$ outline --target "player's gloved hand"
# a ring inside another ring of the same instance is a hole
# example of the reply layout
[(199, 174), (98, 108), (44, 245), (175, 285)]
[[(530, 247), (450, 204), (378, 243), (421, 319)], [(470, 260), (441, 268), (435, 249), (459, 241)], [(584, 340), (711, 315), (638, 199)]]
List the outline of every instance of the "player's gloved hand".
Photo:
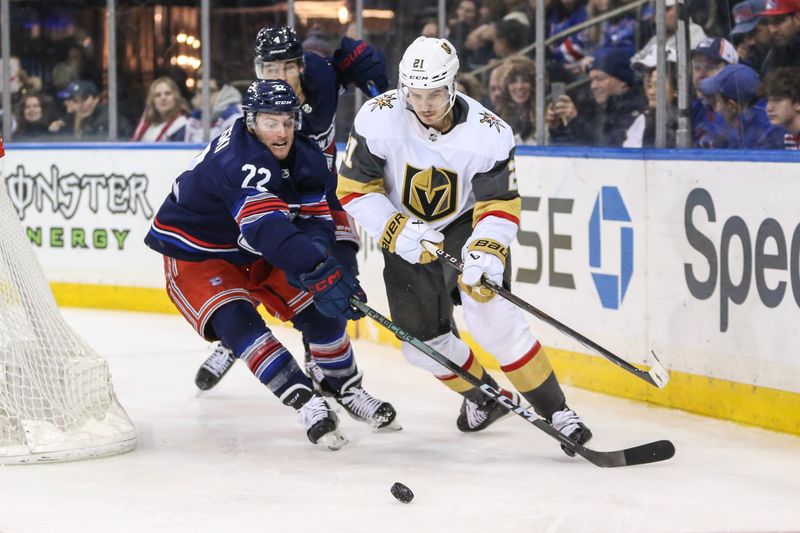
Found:
[(497, 241), (485, 237), (469, 242), (462, 250), (463, 270), (459, 280), (460, 287), (471, 297), (480, 302), (487, 302), (496, 294), (480, 283), (483, 275), (496, 284), (502, 285), (506, 261), (508, 254), (507, 248)]
[(390, 217), (384, 229), (380, 242), (380, 247), (401, 256), (406, 261), (413, 264), (419, 263), (424, 264), (434, 261), (436, 257), (425, 249), (420, 242), (424, 240), (440, 245), (444, 239), (443, 234), (435, 230), (420, 220), (411, 218), (398, 212)]
[(337, 259), (344, 269), (348, 271), (354, 278), (358, 277), (359, 271), (357, 258), (358, 248), (350, 241), (337, 240), (332, 251), (332, 255)]
[(382, 54), (374, 47), (365, 41), (352, 39), (348, 37), (344, 37), (341, 42), (341, 47), (333, 53), (333, 63), (339, 75), (339, 79), (344, 84), (353, 83), (368, 96), (376, 96), (386, 91), (389, 85), (386, 73), (386, 63)]
[(329, 257), (311, 272), (300, 275), (300, 280), (304, 288), (313, 295), (315, 304), (321, 313), (330, 317), (342, 316), (349, 320), (357, 320), (365, 315), (350, 305), (351, 296), (360, 300), (366, 302), (367, 298), (365, 293), (356, 279), (333, 257)]

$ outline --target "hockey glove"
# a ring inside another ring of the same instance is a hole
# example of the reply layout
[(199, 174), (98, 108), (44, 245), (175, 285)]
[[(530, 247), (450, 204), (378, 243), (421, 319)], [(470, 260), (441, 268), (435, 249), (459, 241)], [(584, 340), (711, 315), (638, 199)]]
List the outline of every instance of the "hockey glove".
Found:
[(390, 217), (384, 229), (380, 242), (380, 247), (398, 255), (408, 262), (414, 264), (418, 263), (423, 264), (434, 261), (436, 257), (422, 247), (421, 241), (425, 240), (440, 245), (444, 239), (443, 235), (418, 219), (413, 219), (398, 212)]
[(333, 53), (333, 63), (338, 74), (342, 85), (353, 83), (368, 96), (373, 97), (386, 91), (389, 85), (386, 70), (386, 64), (383, 55), (374, 47), (365, 41), (352, 39), (348, 37), (344, 37), (341, 42), (341, 47)]
[(364, 302), (368, 301), (366, 295), (357, 280), (346, 270), (340, 264), (334, 257), (328, 257), (324, 262), (319, 264), (311, 273), (300, 274), (300, 280), (304, 288), (313, 295), (315, 304), (321, 313), (330, 317), (341, 316), (349, 320), (357, 320), (365, 315), (350, 305), (350, 297), (355, 297)]
[(462, 249), (462, 257), (464, 261), (463, 271), (459, 279), (459, 286), (472, 298), (483, 303), (491, 300), (495, 293), (481, 284), (482, 275), (497, 284), (502, 285), (505, 266), (509, 250), (499, 242), (492, 239), (481, 238), (471, 242)]

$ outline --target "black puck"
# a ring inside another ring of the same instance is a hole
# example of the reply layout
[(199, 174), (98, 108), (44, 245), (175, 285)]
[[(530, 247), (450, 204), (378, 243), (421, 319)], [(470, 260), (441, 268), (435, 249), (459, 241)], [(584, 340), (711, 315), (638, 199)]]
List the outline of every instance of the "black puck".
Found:
[(414, 496), (413, 492), (405, 485), (399, 482), (395, 482), (392, 486), (390, 490), (392, 495), (398, 500), (403, 503), (409, 503), (413, 500)]

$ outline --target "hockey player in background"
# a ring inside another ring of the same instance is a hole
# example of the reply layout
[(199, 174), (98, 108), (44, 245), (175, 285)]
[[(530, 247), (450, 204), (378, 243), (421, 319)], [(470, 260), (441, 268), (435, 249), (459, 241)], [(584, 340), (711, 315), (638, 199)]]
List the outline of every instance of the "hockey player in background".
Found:
[(285, 404), (296, 409), (310, 441), (336, 449), (345, 442), (337, 430), (339, 420), (285, 347), (276, 339), (255, 308), (262, 303), (274, 316), (292, 323), (308, 342), (311, 355), (324, 375), (323, 384), (350, 415), (377, 428), (390, 426), (396, 414), (391, 404), (374, 398), (364, 389), (345, 327), (347, 319), (360, 318), (349, 302), (351, 297), (366, 298), (355, 276), (329, 253), (336, 237), (326, 197), (335, 183), (321, 151), (313, 141), (294, 132), (300, 105), (290, 85), (280, 80), (257, 80), (250, 85), (243, 101), (244, 116), (207, 146), (176, 180), (172, 191), (159, 210), (144, 242), (164, 256), (168, 293), (174, 304), (200, 335), (210, 341), (221, 340)]
[[(514, 139), (510, 126), (472, 99), (455, 91), (459, 62), (453, 45), (444, 39), (419, 37), (406, 50), (399, 66), (399, 88), (367, 101), (356, 116), (339, 173), (338, 195), (344, 207), (383, 248), (385, 285), (392, 319), (404, 329), (438, 350), (484, 383), (499, 388), (463, 341), (453, 334), (453, 303), (460, 300), (466, 325), (476, 342), (494, 355), (512, 384), (543, 418), (564, 435), (583, 445), (592, 435), (579, 416), (567, 406), (563, 392), (543, 350), (519, 309), (480, 284), (481, 275), (510, 287), (509, 246), (517, 233), (521, 208), (514, 169)], [(472, 432), (484, 429), (509, 411), (465, 380), (452, 373), (406, 342), (400, 348), (407, 361), (433, 373), (441, 382), (464, 397), (456, 425), (460, 431)], [(463, 275), (437, 261), (421, 242), (433, 242), (464, 261)], [(502, 391), (516, 400), (516, 393)]]
[[(329, 167), (335, 176), (336, 147), (335, 142), (335, 118), (339, 92), (354, 83), (370, 97), (388, 89), (385, 62), (381, 54), (368, 43), (343, 37), (340, 48), (336, 50), (331, 58), (324, 58), (312, 52), (304, 52), (301, 42), (293, 28), (283, 25), (262, 28), (256, 38), (254, 50), (254, 66), (257, 79), (277, 79), (286, 81), (293, 89), (301, 104), (299, 131), (315, 141), (324, 153)], [(333, 191), (328, 200), (336, 228), (336, 242), (332, 253), (354, 276), (358, 276), (357, 253), (361, 244), (351, 217), (342, 209)], [(228, 371), (236, 360), (234, 354), (219, 342), (196, 374), (195, 383), (203, 391), (214, 387)], [(306, 363), (312, 375), (319, 376), (308, 356), (306, 351)]]

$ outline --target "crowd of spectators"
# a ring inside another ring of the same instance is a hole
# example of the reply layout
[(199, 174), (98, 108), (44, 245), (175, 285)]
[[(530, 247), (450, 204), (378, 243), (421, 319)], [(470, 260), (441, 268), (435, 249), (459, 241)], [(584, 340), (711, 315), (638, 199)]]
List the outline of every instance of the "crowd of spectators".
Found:
[[(552, 38), (545, 51), (547, 102), (545, 113), (546, 143), (597, 146), (644, 147), (655, 145), (657, 80), (666, 79), (667, 113), (666, 147), (675, 147), (678, 119), (677, 0), (666, 0), (666, 64), (660, 72), (656, 65), (655, 7), (652, 3), (621, 10), (636, 0), (545, 0), (546, 38)], [(797, 148), (800, 105), (800, 0), (746, 0), (733, 4), (686, 0), (693, 18), (689, 26), (692, 99), (690, 113), (693, 146), (705, 148)], [(458, 80), (459, 90), (481, 101), (510, 124), (519, 144), (535, 144), (535, 0), (463, 0), (447, 3), (453, 9), (444, 34), (458, 49), (462, 67)], [(101, 86), (103, 75), (83, 48), (77, 44), (65, 47), (64, 59), (56, 64), (46, 81), (26, 74), (17, 57), (11, 57), (12, 129), (15, 142), (108, 140), (108, 107)], [(202, 142), (201, 96), (202, 81), (199, 76), (191, 94), (184, 79), (164, 72), (132, 98), (127, 94), (120, 97), (128, 114), (117, 114), (118, 140)], [(241, 93), (218, 76), (210, 80), (212, 137), (225, 129), (241, 112)], [(311, 32), (305, 42), (309, 50), (330, 56), (330, 38)], [(439, 36), (438, 19), (422, 18), (417, 27), (422, 35)], [(573, 27), (612, 11), (616, 12), (598, 23), (571, 33)]]
[[(632, 0), (545, 0), (546, 38), (556, 37), (546, 48), (547, 109), (545, 118), (547, 143), (600, 146), (645, 147), (655, 145), (656, 90), (658, 79), (666, 79), (667, 115), (666, 147), (675, 147), (678, 119), (677, 0), (666, 0), (667, 62), (660, 73), (656, 67), (655, 3), (619, 12), (592, 26), (570, 33), (569, 28), (632, 3)], [(693, 146), (704, 148), (790, 149), (797, 146), (794, 110), (800, 108), (795, 92), (788, 89), (800, 76), (800, 0), (746, 0), (733, 4), (686, 1), (692, 15), (688, 29), (691, 58), (691, 121)], [(533, 144), (533, 86), (529, 87), (524, 79), (534, 80), (533, 62), (521, 67), (526, 57), (535, 58), (531, 51), (535, 36), (535, 0), (460, 0), (449, 22), (446, 35), (458, 47), (465, 70), (488, 70), (482, 101), (511, 125), (519, 142)], [(567, 84), (566, 94), (553, 88)]]

